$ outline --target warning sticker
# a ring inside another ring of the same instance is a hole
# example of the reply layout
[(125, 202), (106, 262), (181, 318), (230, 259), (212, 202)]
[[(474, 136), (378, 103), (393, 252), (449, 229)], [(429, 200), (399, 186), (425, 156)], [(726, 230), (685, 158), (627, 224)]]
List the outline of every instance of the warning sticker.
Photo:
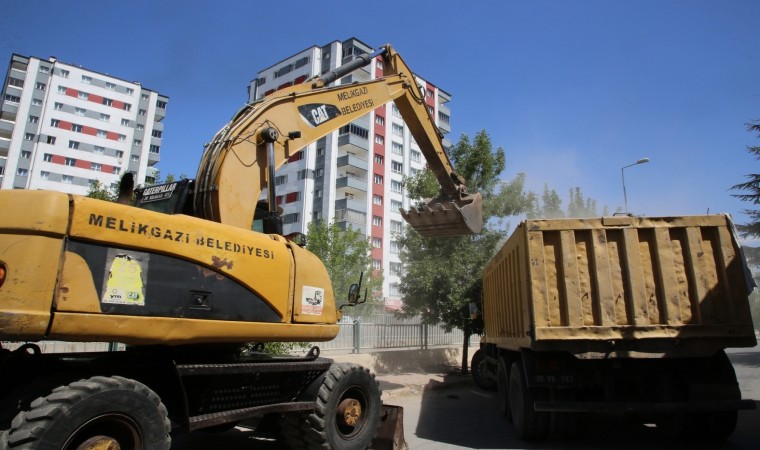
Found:
[(302, 298), (301, 313), (307, 315), (321, 315), (323, 310), (324, 302), (324, 289), (316, 287), (304, 286), (302, 292)]
[(145, 304), (143, 276), (143, 268), (140, 261), (125, 253), (121, 253), (113, 256), (110, 264), (110, 268), (107, 274), (106, 287), (103, 294), (102, 303), (144, 306)]

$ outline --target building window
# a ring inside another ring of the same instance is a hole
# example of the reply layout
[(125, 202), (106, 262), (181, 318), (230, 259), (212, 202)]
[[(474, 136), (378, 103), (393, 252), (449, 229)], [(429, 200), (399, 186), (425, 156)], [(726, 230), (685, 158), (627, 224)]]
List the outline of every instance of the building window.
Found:
[(123, 151), (117, 150), (115, 152), (115, 157), (121, 159), (123, 156)]
[(315, 178), (318, 178), (323, 177), (324, 173), (324, 169), (322, 168), (320, 168), (315, 170)]
[(128, 112), (131, 111), (131, 104), (127, 103), (125, 103), (122, 105), (122, 109)]
[(314, 192), (314, 197), (317, 198), (322, 198), (323, 194), (323, 190), (321, 189), (316, 189)]
[(403, 133), (404, 128), (403, 125), (395, 124), (396, 123), (392, 124), (392, 133), (398, 136), (402, 136), (403, 138), (404, 132)]
[(390, 248), (390, 253), (393, 254), (398, 254), (399, 252), (399, 245), (398, 241), (392, 240), (391, 239)]
[(73, 176), (69, 175), (62, 175), (62, 183), (67, 184), (73, 184)]
[(36, 89), (44, 91), (46, 88), (46, 84), (41, 82), (37, 82), (35, 86)]
[(403, 144), (396, 142), (392, 142), (392, 153), (400, 155), (403, 155)]
[(398, 283), (391, 283), (389, 286), (389, 295), (394, 297), (398, 297), (402, 295), (401, 294)]
[(28, 141), (34, 141), (35, 135), (36, 134), (30, 133), (25, 133), (24, 139)]
[(415, 150), (411, 150), (411, 160), (414, 162), (420, 163), (421, 161), (421, 152)]
[(162, 138), (162, 131), (160, 130), (153, 130), (152, 133), (152, 137), (157, 138)]
[(403, 171), (403, 164), (400, 162), (396, 161), (392, 161), (392, 164), (391, 169), (393, 173), (396, 173), (401, 174)]
[(134, 90), (131, 88), (126, 88), (126, 94), (128, 95), (132, 95), (134, 94)]
[(43, 160), (46, 162), (52, 162), (53, 156), (52, 154), (46, 153), (43, 156)]
[(20, 103), (20, 99), (21, 100), (19, 96), (12, 95), (10, 94), (6, 94), (5, 97), (5, 101), (9, 103)]
[(139, 162), (139, 156), (137, 155), (131, 155), (131, 161), (134, 162)]
[(76, 107), (75, 110), (75, 114), (79, 116), (85, 116), (86, 114), (86, 110), (82, 108)]
[(56, 142), (56, 137), (47, 135), (46, 142), (48, 144), (54, 145)]
[(20, 168), (18, 168), (17, 171), (17, 175), (23, 177), (29, 176), (28, 175), (28, 169)]
[(382, 175), (376, 174), (374, 174), (374, 183), (377, 184), (383, 184), (383, 179)]
[(382, 246), (382, 239), (378, 237), (373, 237), (372, 240), (372, 244), (373, 248), (381, 248)]
[(102, 100), (102, 104), (108, 106), (112, 106), (113, 102), (112, 99), (106, 98), (104, 97)]
[(383, 201), (382, 196), (378, 195), (374, 195), (373, 198), (373, 204), (378, 205), (382, 205)]
[(285, 197), (285, 203), (292, 203), (300, 200), (301, 198), (301, 193), (299, 190), (298, 192), (294, 192), (286, 194)]
[(83, 130), (83, 126), (78, 124), (72, 124), (71, 129), (71, 131), (78, 132), (80, 132), (80, 134)]
[(57, 119), (51, 119), (51, 127), (56, 127), (56, 128), (60, 126), (60, 121)]
[(120, 172), (120, 168), (118, 167), (113, 167), (112, 169), (112, 173), (115, 174), (119, 174)]
[(63, 103), (57, 102), (55, 102), (54, 105), (54, 109), (58, 111), (61, 111), (63, 108)]
[(22, 150), (20, 154), (21, 158), (26, 159), (30, 159), (31, 155), (31, 151)]
[(275, 179), (275, 186), (278, 186), (287, 183), (287, 175), (282, 175), (280, 176), (276, 176)]
[(375, 134), (375, 143), (380, 145), (384, 145), (384, 137), (381, 135), (377, 134), (376, 136)]
[[(135, 129), (139, 131), (143, 131), (144, 129), (144, 125), (140, 124), (136, 124), (135, 127)], [(127, 126), (129, 124), (128, 122)]]
[(106, 88), (110, 90), (114, 90), (116, 89), (116, 85), (110, 82), (106, 82), (105, 85)]
[(149, 152), (155, 154), (159, 154), (160, 152), (160, 146), (156, 145), (150, 145), (149, 150)]
[(37, 124), (39, 121), (39, 117), (31, 115), (30, 115), (28, 120), (30, 123)]
[(133, 144), (134, 146), (138, 146), (142, 145), (142, 141), (138, 139), (134, 139), (133, 142)]
[(110, 121), (110, 115), (104, 113), (100, 113), (100, 117), (99, 117), (101, 121), (108, 122)]
[(69, 142), (68, 147), (71, 149), (78, 149), (79, 147), (79, 142), (77, 141), (69, 140)]
[(89, 98), (89, 94), (85, 92), (80, 92), (82, 91), (78, 92), (78, 98), (82, 100), (88, 100)]
[(42, 100), (40, 99), (34, 98), (32, 101), (32, 105), (35, 106), (42, 106), (43, 104)]
[(72, 158), (65, 158), (65, 165), (68, 166), (75, 166), (76, 164), (76, 159)]
[(156, 104), (157, 108), (162, 109), (166, 109), (167, 103), (166, 101), (157, 100)]
[(401, 274), (402, 264), (398, 262), (391, 262), (389, 265), (389, 269), (390, 275), (398, 276)]
[(123, 119), (125, 118), (121, 119), (121, 125), (124, 126), (129, 126), (130, 124), (130, 123), (129, 119)]
[(384, 124), (384, 117), (379, 115), (376, 115), (375, 118), (375, 123), (378, 125), (383, 126)]
[(45, 171), (41, 171), (40, 174), (40, 179), (43, 180), (48, 180), (49, 176), (49, 172)]
[(397, 193), (401, 193), (403, 188), (402, 187), (402, 182), (394, 180), (391, 180), (391, 191)]
[(124, 135), (119, 134), (118, 137), (118, 142), (122, 142), (122, 143), (126, 141), (126, 136)]
[(82, 75), (81, 77), (81, 81), (85, 84), (90, 84), (92, 83), (92, 79), (90, 76)]
[(382, 217), (378, 216), (373, 216), (372, 223), (373, 226), (382, 226)]
[(297, 172), (297, 178), (298, 180), (302, 180), (307, 178), (307, 169), (302, 169)]
[(372, 264), (372, 269), (375, 270), (380, 270), (382, 266), (382, 261), (377, 259), (373, 259)]
[(391, 220), (390, 223), (390, 229), (392, 233), (401, 233), (402, 231), (402, 222), (393, 220)]
[(97, 130), (97, 134), (96, 132), (97, 137), (102, 138), (107, 138), (107, 132), (104, 130)]
[(402, 202), (397, 200), (391, 200), (391, 211), (397, 212), (398, 211), (403, 207)]
[(39, 67), (39, 71), (40, 73), (44, 73), (46, 74), (50, 72), (50, 68), (47, 66), (41, 66)]
[(383, 155), (377, 154), (375, 154), (374, 160), (375, 164), (379, 165), (383, 165), (384, 163), (384, 159)]
[(149, 95), (144, 93), (142, 94), (141, 95), (141, 100), (147, 101), (149, 99)]
[(60, 72), (60, 76), (63, 78), (69, 78), (70, 72), (67, 70), (61, 69)]
[(105, 153), (105, 147), (99, 146), (94, 146), (93, 151), (94, 154), (99, 154), (101, 155)]
[(24, 84), (24, 80), (19, 79), (10, 77), (12, 78), (9, 78), (8, 85), (20, 88), (23, 88)]
[(141, 116), (145, 116), (147, 112), (145, 109), (139, 109), (138, 111), (138, 115)]
[(91, 165), (91, 170), (100, 172), (102, 167), (101, 164), (92, 162)]
[(63, 86), (58, 86), (57, 91), (60, 94), (66, 94), (67, 90), (67, 88)]
[(283, 223), (286, 224), (296, 223), (300, 221), (300, 218), (299, 213), (290, 213), (292, 214), (287, 214), (283, 216)]

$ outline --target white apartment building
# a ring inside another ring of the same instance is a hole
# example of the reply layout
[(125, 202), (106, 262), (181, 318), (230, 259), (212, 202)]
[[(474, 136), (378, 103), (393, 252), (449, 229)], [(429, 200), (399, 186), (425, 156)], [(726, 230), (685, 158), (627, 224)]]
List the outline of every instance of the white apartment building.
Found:
[(42, 59), (13, 54), (3, 85), (0, 100), (0, 189), (47, 189), (82, 195), (86, 194), (92, 181), (97, 180), (107, 186), (117, 183), (121, 175), (127, 171), (134, 173), (138, 184), (153, 180), (156, 170), (153, 166), (158, 163), (168, 97), (143, 87), (137, 82), (124, 80), (73, 65), (60, 62), (56, 58)]
[[(383, 294), (387, 309), (397, 309), (403, 304), (397, 288), (402, 268), (399, 257), (399, 248), (395, 235), (403, 230), (403, 220), (398, 208), (409, 209), (409, 200), (402, 186), (403, 177), (424, 169), (426, 161), (392, 101), (375, 109), (361, 118), (310, 145), (294, 156), (276, 172), (277, 204), (283, 208), (284, 233), (305, 232), (311, 220), (337, 221), (342, 228), (352, 227), (360, 230), (372, 243), (373, 269), (382, 270), (384, 277)], [(249, 87), (249, 101), (253, 102), (275, 91), (330, 71), (352, 60), (357, 55), (370, 54), (375, 50), (355, 37), (344, 41), (335, 41), (323, 46), (312, 46), (260, 71)], [(448, 103), (450, 95), (426, 80), (416, 76), (418, 84), (424, 89), (428, 109), (444, 135), (450, 132)], [(341, 79), (335, 84), (347, 84), (381, 78), (383, 74), (382, 59), (376, 59), (371, 64)], [(445, 146), (451, 146), (450, 142), (444, 141)]]

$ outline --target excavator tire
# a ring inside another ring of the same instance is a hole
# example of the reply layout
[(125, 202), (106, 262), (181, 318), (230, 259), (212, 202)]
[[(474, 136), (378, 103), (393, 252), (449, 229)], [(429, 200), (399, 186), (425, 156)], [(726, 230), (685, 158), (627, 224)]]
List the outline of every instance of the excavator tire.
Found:
[(110, 377), (97, 376), (55, 388), (48, 396), (38, 398), (32, 402), (29, 410), (20, 412), (14, 419), (7, 435), (1, 438), (9, 450), (71, 450), (81, 448), (119, 448), (123, 450), (168, 450), (171, 444), (170, 433), (171, 428), (167, 410), (156, 393), (142, 383), (118, 376)]
[(314, 411), (304, 415), (289, 414), (284, 416), (281, 432), (287, 446), (293, 449), (328, 450), (355, 450), (368, 448), (375, 436), (381, 417), (381, 393), (378, 383), (368, 369), (358, 365), (345, 363), (335, 363), (326, 373), (318, 392)]

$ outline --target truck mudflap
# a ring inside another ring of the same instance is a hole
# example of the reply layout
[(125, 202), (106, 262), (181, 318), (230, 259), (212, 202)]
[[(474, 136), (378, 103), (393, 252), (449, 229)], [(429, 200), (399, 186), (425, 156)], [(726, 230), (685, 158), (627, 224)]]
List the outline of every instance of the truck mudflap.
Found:
[(446, 237), (459, 236), (480, 233), (483, 224), (482, 209), (482, 197), (480, 192), (462, 196), (460, 200), (452, 199), (446, 200), (439, 198), (431, 199), (421, 206), (413, 207), (409, 210), (400, 209), (402, 216), (415, 231), (425, 237)]
[(740, 400), (691, 401), (677, 402), (605, 402), (539, 401), (534, 402), (534, 410), (540, 412), (576, 412), (599, 413), (685, 413), (751, 410), (756, 409), (755, 400), (745, 399)]
[(403, 407), (392, 405), (387, 405), (383, 404), (382, 409), (380, 424), (370, 447), (371, 450), (407, 450), (408, 446), (405, 440), (403, 426)]

